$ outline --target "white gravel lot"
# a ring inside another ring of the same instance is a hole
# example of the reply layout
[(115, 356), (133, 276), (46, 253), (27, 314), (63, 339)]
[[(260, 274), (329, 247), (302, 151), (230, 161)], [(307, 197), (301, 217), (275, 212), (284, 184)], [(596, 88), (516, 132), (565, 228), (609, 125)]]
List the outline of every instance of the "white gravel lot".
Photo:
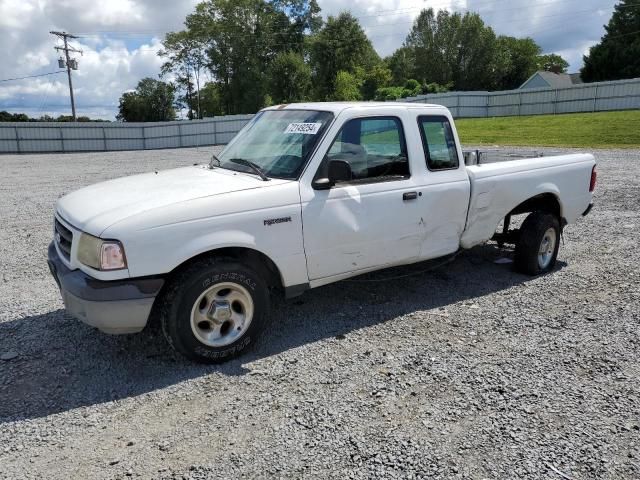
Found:
[(272, 327), (257, 346), (243, 357), (220, 366), (194, 365), (171, 353), (156, 330), (132, 336), (109, 337), (65, 315), (57, 288), (46, 267), (46, 248), (51, 239), (53, 207), (58, 196), (87, 184), (123, 175), (207, 161), (212, 149), (51, 155), (0, 155), (0, 479), (128, 478), (269, 478), (640, 479), (640, 290), (640, 150), (597, 150), (600, 173), (593, 214), (566, 229), (556, 271), (533, 279), (513, 272), (510, 266), (493, 262), (512, 253), (490, 244), (466, 252), (444, 268), (421, 274), (432, 262), (369, 275), (366, 279), (418, 272), (401, 280), (374, 282), (344, 282), (317, 289), (277, 306)]

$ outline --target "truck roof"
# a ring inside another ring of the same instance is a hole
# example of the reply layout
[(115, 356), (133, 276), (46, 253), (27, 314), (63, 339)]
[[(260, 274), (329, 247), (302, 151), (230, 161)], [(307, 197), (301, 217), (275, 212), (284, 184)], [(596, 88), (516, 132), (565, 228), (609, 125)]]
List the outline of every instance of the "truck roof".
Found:
[(266, 108), (262, 110), (281, 110), (285, 109), (294, 110), (312, 110), (329, 111), (336, 114), (350, 108), (379, 108), (383, 107), (391, 109), (400, 107), (405, 108), (436, 109), (443, 110), (446, 108), (441, 105), (419, 103), (397, 102), (310, 102), (308, 103), (296, 103), (277, 105)]

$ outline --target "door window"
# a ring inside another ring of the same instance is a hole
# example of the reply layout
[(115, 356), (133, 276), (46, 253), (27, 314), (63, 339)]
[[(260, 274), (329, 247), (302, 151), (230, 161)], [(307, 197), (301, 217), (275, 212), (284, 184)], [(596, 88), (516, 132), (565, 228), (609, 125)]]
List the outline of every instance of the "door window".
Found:
[(325, 177), (329, 160), (342, 160), (349, 163), (352, 173), (352, 181), (346, 183), (365, 183), (403, 178), (408, 178), (410, 175), (405, 138), (400, 119), (393, 117), (372, 117), (353, 119), (347, 122), (337, 135), (318, 173), (317, 178)]
[(446, 117), (432, 116), (422, 116), (418, 118), (426, 159), (428, 170), (445, 170), (458, 168), (458, 157), (456, 144), (451, 126)]

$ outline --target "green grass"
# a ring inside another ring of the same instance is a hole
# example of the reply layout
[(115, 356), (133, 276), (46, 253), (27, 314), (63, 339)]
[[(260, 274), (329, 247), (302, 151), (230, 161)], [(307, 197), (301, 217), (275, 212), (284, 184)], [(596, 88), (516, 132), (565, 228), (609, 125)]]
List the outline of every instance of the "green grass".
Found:
[(497, 145), (530, 146), (584, 147), (597, 148), (629, 148), (640, 147), (640, 110), (625, 111), (515, 117), (505, 117), (474, 119), (462, 119), (456, 120), (457, 129), (462, 143), (466, 145)]

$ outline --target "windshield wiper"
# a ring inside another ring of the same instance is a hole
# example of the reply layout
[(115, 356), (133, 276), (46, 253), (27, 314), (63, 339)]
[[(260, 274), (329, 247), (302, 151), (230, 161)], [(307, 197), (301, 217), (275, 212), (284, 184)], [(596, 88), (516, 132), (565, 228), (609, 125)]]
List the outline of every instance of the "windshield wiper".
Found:
[(219, 167), (221, 167), (221, 162), (215, 153), (213, 153), (209, 164), (210, 168), (213, 168), (214, 166)]
[(248, 167), (264, 181), (269, 181), (270, 179), (266, 175), (262, 169), (256, 164), (248, 160), (240, 158), (233, 158), (229, 160), (230, 162), (246, 166)]

